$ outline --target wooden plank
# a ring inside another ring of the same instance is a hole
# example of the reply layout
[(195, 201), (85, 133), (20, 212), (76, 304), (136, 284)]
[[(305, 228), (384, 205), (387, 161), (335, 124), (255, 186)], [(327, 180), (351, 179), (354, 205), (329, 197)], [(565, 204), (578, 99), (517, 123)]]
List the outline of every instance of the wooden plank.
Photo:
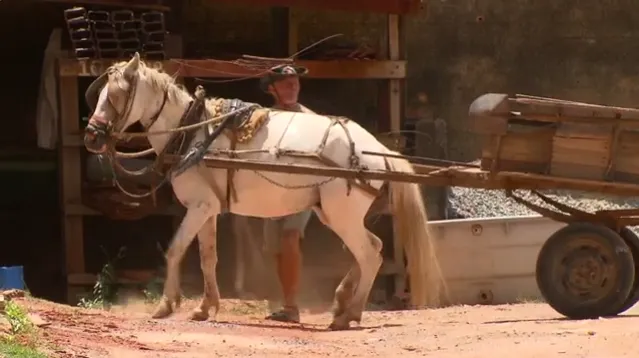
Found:
[[(86, 206), (82, 204), (72, 203), (67, 203), (65, 211), (66, 215), (77, 216), (99, 216), (103, 214), (98, 211)], [(181, 217), (184, 213), (184, 208), (180, 204), (176, 203), (176, 204), (160, 210), (159, 210), (151, 215), (176, 216)]]
[[(325, 79), (401, 79), (406, 77), (406, 61), (340, 60), (333, 61), (297, 61), (298, 64), (309, 68), (308, 78)], [(147, 61), (148, 66), (165, 71), (170, 74), (178, 73), (184, 77), (221, 78), (258, 77), (262, 75), (265, 70), (246, 67), (229, 61), (213, 60), (196, 60), (174, 59), (165, 61)], [(119, 60), (87, 60), (61, 59), (60, 64), (60, 76), (96, 77), (105, 72), (107, 68)]]
[(63, 3), (71, 5), (107, 6), (120, 7), (134, 9), (140, 9), (153, 10), (165, 12), (169, 11), (172, 9), (168, 6), (163, 5), (153, 0), (138, 0), (134, 1), (112, 0), (84, 0), (80, 1), (72, 0), (40, 0), (40, 1), (56, 3)]
[[(154, 270), (125, 270), (116, 272), (115, 283), (120, 284), (131, 285), (144, 284), (151, 280), (156, 273)], [(71, 274), (67, 275), (67, 283), (70, 285), (94, 285), (97, 279), (97, 275), (90, 273), (80, 273), (78, 274)]]
[(295, 55), (297, 53), (299, 44), (299, 24), (298, 17), (296, 13), (294, 8), (289, 8), (288, 13), (288, 38), (287, 42), (288, 48), (288, 55), (291, 56)]
[[(545, 163), (548, 158), (550, 149), (552, 142), (552, 132), (536, 133), (535, 134), (519, 133), (513, 133), (502, 137), (502, 148), (498, 159), (524, 162)], [(488, 138), (482, 150), (482, 157), (491, 159), (497, 157), (496, 153), (495, 144), (499, 137), (493, 136)]]
[(619, 137), (618, 149), (616, 161), (616, 172), (622, 172), (635, 174), (639, 175), (639, 132), (629, 131), (623, 131)]
[(610, 140), (613, 132), (614, 125), (603, 121), (600, 123), (580, 123), (562, 122), (558, 127), (556, 131), (556, 136), (570, 138), (590, 138)]
[(235, 5), (244, 5), (273, 6), (296, 7), (323, 10), (334, 10), (360, 12), (367, 12), (393, 14), (406, 14), (418, 12), (421, 8), (421, 0), (369, 0), (365, 1), (345, 0), (207, 0), (213, 2), (224, 2), (231, 3)]
[(553, 141), (553, 152), (551, 162), (551, 168), (549, 174), (553, 176), (597, 180), (604, 180), (610, 151), (610, 142), (609, 138), (577, 138), (555, 137)]
[[(81, 161), (80, 149), (60, 146), (61, 204), (63, 212), (62, 224), (65, 246), (66, 271), (68, 274), (83, 273), (85, 269), (84, 250), (83, 220), (82, 216), (72, 215), (66, 212), (66, 204), (73, 201), (80, 202), (82, 194)], [(79, 118), (78, 87), (77, 78), (71, 77), (59, 77), (60, 106), (60, 132), (62, 137), (67, 133), (79, 132), (80, 128)]]
[[(156, 275), (156, 271), (152, 270), (119, 270), (116, 275), (116, 284), (134, 285), (145, 284)], [(313, 266), (305, 270), (310, 277), (317, 278), (341, 278), (348, 270), (349, 266)], [(93, 285), (97, 279), (97, 275), (90, 273), (82, 273), (80, 274), (71, 274), (67, 275), (67, 282), (71, 285)], [(403, 270), (393, 261), (389, 260), (385, 260), (380, 268), (379, 275), (392, 275)]]

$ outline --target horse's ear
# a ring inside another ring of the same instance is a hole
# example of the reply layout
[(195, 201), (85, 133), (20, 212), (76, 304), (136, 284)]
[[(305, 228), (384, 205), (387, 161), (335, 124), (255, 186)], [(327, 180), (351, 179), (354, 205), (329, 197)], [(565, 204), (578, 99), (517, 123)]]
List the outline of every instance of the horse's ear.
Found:
[(137, 74), (139, 68), (140, 62), (140, 56), (138, 52), (136, 52), (130, 61), (129, 61), (124, 69), (124, 74), (127, 78), (131, 78)]

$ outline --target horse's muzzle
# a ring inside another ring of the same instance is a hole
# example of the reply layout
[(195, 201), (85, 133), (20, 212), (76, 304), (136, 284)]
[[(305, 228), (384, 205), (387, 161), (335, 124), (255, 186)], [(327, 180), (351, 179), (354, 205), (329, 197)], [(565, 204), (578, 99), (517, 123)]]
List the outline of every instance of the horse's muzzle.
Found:
[(85, 129), (84, 142), (86, 149), (90, 152), (97, 154), (103, 154), (106, 150), (106, 139), (107, 135), (106, 128), (106, 124), (95, 120), (91, 119)]

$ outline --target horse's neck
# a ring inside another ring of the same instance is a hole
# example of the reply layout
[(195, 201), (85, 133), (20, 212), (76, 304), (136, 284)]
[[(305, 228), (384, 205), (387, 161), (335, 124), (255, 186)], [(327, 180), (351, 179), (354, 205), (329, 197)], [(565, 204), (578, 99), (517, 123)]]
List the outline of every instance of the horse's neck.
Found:
[[(185, 96), (177, 99), (171, 103), (166, 103), (164, 108), (155, 123), (149, 127), (148, 131), (151, 132), (171, 130), (177, 128), (180, 124), (180, 120), (188, 107), (190, 99)], [(152, 135), (148, 137), (149, 142), (158, 154), (164, 149), (172, 135), (172, 133), (159, 135)]]

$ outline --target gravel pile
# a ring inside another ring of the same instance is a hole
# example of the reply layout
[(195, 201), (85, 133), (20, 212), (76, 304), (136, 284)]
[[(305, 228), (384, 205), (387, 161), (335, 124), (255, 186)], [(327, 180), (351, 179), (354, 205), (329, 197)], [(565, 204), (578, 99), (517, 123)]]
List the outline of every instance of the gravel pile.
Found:
[[(508, 198), (503, 190), (489, 190), (452, 187), (449, 193), (449, 218), (470, 218), (491, 217), (536, 215), (536, 213)], [(639, 208), (639, 197), (621, 198), (622, 197), (596, 195), (589, 193), (573, 191), (562, 191), (554, 190), (541, 192), (552, 199), (575, 208), (589, 212), (594, 212), (600, 210), (607, 210)], [(551, 208), (544, 203), (535, 195), (526, 190), (514, 191), (517, 196), (526, 198), (536, 204)]]

